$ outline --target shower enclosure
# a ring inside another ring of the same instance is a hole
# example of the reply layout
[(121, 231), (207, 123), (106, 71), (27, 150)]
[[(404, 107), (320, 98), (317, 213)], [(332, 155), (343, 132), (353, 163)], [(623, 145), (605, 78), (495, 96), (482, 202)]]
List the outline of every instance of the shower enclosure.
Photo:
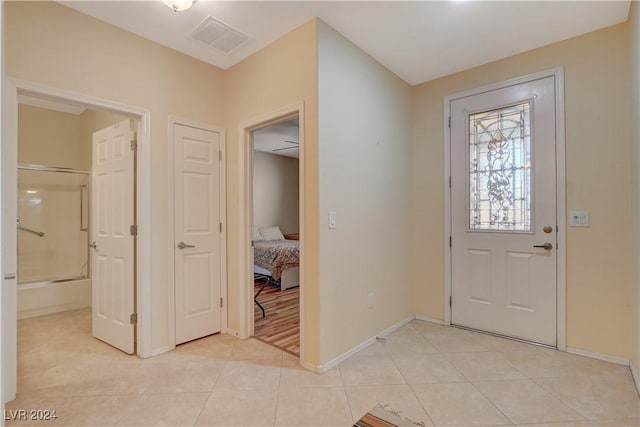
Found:
[(19, 164), (18, 170), (18, 261), (19, 317), (27, 317), (71, 309), (90, 305), (89, 256), (89, 193), (90, 173), (86, 171), (33, 165)]

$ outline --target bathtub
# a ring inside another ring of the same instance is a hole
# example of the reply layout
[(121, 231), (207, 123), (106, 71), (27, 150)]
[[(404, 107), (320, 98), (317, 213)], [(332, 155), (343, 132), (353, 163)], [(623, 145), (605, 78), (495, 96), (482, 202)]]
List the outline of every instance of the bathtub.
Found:
[(45, 281), (19, 284), (17, 287), (17, 314), (18, 319), (22, 319), (82, 308), (90, 307), (92, 302), (91, 283), (91, 278), (68, 279), (67, 280)]

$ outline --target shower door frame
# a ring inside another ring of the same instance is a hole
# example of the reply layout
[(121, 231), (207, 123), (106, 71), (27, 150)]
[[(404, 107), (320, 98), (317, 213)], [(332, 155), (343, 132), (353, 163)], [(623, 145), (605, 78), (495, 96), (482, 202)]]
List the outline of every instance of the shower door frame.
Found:
[(2, 135), (2, 229), (3, 245), (1, 258), (3, 281), (0, 289), (2, 305), (2, 340), (1, 344), (2, 376), (2, 397), (5, 402), (15, 399), (17, 384), (17, 281), (15, 277), (17, 270), (17, 230), (14, 220), (6, 216), (17, 216), (17, 175), (18, 93), (39, 97), (52, 98), (126, 116), (138, 120), (137, 138), (136, 189), (135, 207), (136, 211), (137, 239), (135, 257), (135, 295), (137, 318), (137, 325), (135, 337), (137, 355), (143, 358), (162, 353), (165, 349), (153, 349), (151, 341), (151, 191), (151, 152), (150, 129), (151, 112), (147, 109), (77, 93), (10, 77), (5, 77), (3, 82)]

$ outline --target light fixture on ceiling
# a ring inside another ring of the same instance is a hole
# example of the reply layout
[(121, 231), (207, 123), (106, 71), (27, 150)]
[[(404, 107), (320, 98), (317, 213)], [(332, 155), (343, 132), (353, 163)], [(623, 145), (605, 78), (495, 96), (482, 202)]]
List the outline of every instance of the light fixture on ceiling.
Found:
[(164, 4), (175, 12), (185, 11), (186, 10), (190, 9), (197, 0), (163, 0)]

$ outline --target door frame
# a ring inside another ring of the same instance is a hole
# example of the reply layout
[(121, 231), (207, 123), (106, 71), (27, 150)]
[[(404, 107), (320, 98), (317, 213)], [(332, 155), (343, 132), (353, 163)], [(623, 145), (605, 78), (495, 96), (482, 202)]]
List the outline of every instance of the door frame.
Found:
[(305, 223), (304, 219), (305, 195), (305, 145), (304, 141), (305, 129), (304, 102), (299, 102), (253, 118), (243, 122), (239, 126), (238, 133), (239, 139), (240, 189), (241, 193), (239, 197), (241, 217), (240, 229), (239, 262), (239, 277), (243, 279), (239, 288), (240, 338), (246, 339), (254, 335), (254, 287), (252, 255), (253, 193), (253, 146), (252, 131), (290, 119), (297, 116), (299, 120), (299, 140), (300, 144), (299, 165), (299, 223), (300, 245), (300, 293), (299, 297), (300, 311), (300, 353), (299, 357), (301, 364), (305, 364), (305, 288), (304, 284), (305, 272)]
[(452, 293), (452, 267), (450, 239), (452, 235), (451, 206), (451, 190), (449, 181), (451, 174), (451, 139), (450, 126), (451, 102), (460, 99), (549, 77), (554, 77), (555, 94), (556, 148), (556, 209), (557, 239), (556, 296), (557, 317), (556, 321), (557, 349), (566, 351), (566, 198), (565, 175), (565, 120), (564, 97), (564, 73), (563, 66), (539, 72), (490, 84), (445, 96), (443, 124), (444, 134), (444, 184), (445, 206), (445, 233), (444, 240), (445, 264), (444, 321), (446, 325), (451, 325), (451, 311), (450, 300)]
[[(21, 93), (52, 98), (83, 105), (87, 107), (123, 115), (138, 120), (137, 139), (138, 146), (136, 168), (136, 195), (135, 206), (136, 212), (137, 238), (135, 257), (135, 307), (138, 317), (136, 328), (136, 354), (142, 358), (151, 356), (151, 204), (151, 173), (150, 110), (117, 102), (11, 77), (4, 77), (3, 82), (2, 172), (3, 210), (3, 232), (6, 220), (5, 215), (10, 212), (17, 211), (17, 202), (13, 201), (17, 191), (17, 170), (18, 94)], [(3, 386), (9, 384), (5, 389), (4, 399), (11, 400), (15, 398), (17, 379), (17, 315), (16, 311), (17, 295), (15, 291), (8, 295), (4, 283), (2, 293), (13, 301), (3, 301), (4, 309), (10, 302), (12, 310), (2, 310), (3, 341), (1, 351), (4, 367), (9, 368), (3, 371)], [(3, 239), (10, 239), (9, 246), (16, 245), (16, 233), (3, 233)], [(2, 275), (16, 271), (4, 271), (6, 262), (3, 258)], [(13, 260), (16, 264), (9, 267), (17, 271), (17, 257)]]
[(227, 278), (227, 232), (226, 209), (226, 129), (222, 127), (175, 116), (169, 116), (168, 121), (167, 136), (168, 194), (168, 251), (169, 256), (167, 268), (168, 286), (168, 330), (171, 348), (176, 348), (175, 325), (175, 240), (174, 230), (175, 214), (175, 187), (175, 157), (174, 152), (175, 148), (174, 127), (178, 125), (220, 133), (220, 149), (221, 153), (220, 168), (220, 220), (223, 225), (220, 242), (221, 265), (220, 280), (220, 294), (223, 299), (223, 304), (221, 308), (221, 332), (227, 332), (228, 313)]

